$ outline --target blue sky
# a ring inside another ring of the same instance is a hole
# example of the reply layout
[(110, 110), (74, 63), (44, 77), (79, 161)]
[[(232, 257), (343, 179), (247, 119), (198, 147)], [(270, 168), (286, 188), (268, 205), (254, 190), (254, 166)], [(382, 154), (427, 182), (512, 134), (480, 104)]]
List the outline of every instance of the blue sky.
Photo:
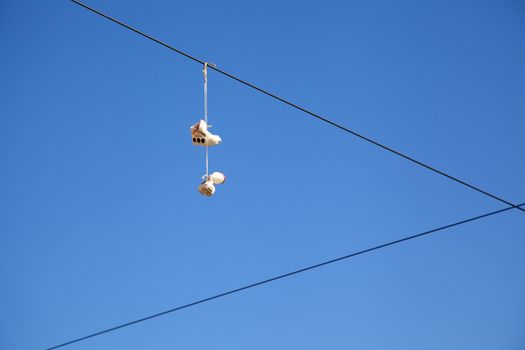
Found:
[[(196, 189), (204, 169), (203, 150), (191, 145), (188, 128), (203, 115), (201, 66), (64, 0), (58, 1), (0, 2), (0, 213), (0, 309), (0, 349), (39, 349), (239, 286), (397, 238), (504, 207), (500, 203), (388, 153), (211, 71), (209, 75), (209, 118), (224, 144), (210, 150), (211, 170), (223, 171), (229, 179), (211, 199), (200, 196)], [(515, 203), (525, 201), (524, 171), (525, 89), (525, 7), (521, 1), (470, 1), (208, 2), (91, 0), (87, 3), (221, 68)], [(329, 349), (523, 349), (525, 343), (524, 213), (510, 212), (313, 271), (70, 346), (74, 349)]]

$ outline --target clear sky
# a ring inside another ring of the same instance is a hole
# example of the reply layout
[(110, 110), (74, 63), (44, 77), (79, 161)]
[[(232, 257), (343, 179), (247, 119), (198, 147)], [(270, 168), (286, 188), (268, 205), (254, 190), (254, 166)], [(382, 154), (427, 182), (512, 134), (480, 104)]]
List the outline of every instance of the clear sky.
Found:
[[(211, 199), (200, 196), (196, 189), (204, 170), (204, 151), (191, 145), (189, 127), (203, 116), (201, 66), (87, 11), (68, 1), (0, 1), (0, 349), (39, 349), (281, 273), (441, 225), (505, 207), (505, 205), (419, 167), (211, 71), (209, 75), (210, 122), (224, 143), (211, 150), (211, 170), (223, 171), (228, 178)], [(516, 203), (525, 201), (525, 4), (521, 1), (195, 1), (160, 1), (88, 0), (90, 4), (177, 47), (375, 139)], [(72, 345), (69, 349), (405, 349), (525, 349), (525, 213), (513, 211), (349, 260)]]

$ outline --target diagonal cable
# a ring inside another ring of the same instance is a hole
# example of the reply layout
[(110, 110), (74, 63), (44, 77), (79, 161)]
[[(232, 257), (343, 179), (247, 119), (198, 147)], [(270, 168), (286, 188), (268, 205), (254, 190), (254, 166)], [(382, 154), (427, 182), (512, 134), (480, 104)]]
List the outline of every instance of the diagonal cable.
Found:
[[(79, 342), (127, 327), (139, 323), (175, 312), (230, 295), (263, 285), (311, 270), (315, 269), (344, 260), (375, 251), (381, 249), (440, 231), (475, 221), (508, 211), (515, 208), (509, 205), (508, 207), (480, 215), (459, 221), (443, 226), (378, 245), (346, 255), (316, 264), (302, 268), (257, 282), (202, 299), (138, 319), (84, 336), (45, 349), (50, 350), (56, 349)], [(525, 205), (525, 203), (517, 205), (520, 207)]]
[[(289, 101), (255, 85), (233, 75), (216, 67), (210, 66), (208, 67), (226, 76), (262, 93), (288, 105), (318, 119), (357, 137), (407, 160), (469, 188), (508, 205), (525, 212), (525, 209), (521, 208), (513, 203), (453, 176), (442, 171), (432, 166), (422, 162), (390, 147), (330, 120), (320, 115)], [(103, 17), (128, 29), (136, 33), (194, 61), (203, 65), (207, 62), (197, 58), (164, 42), (149, 35), (118, 20), (93, 8), (88, 6), (77, 0), (70, 0), (73, 2)]]

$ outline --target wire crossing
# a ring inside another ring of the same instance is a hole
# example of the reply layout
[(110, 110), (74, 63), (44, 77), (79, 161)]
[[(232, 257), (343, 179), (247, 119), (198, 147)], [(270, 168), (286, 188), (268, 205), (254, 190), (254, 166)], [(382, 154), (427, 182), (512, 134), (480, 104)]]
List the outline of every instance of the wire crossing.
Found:
[[(454, 227), (485, 218), (514, 209), (513, 205), (508, 207), (459, 221), (443, 226), (378, 245), (313, 265), (302, 268), (237, 288), (183, 305), (154, 314), (132, 321), (100, 331), (56, 345), (45, 350), (51, 350), (56, 349), (79, 342), (127, 327), (139, 323), (172, 313), (217, 299), (221, 298), (276, 281), (328, 265), (391, 246), (428, 235)], [(517, 206), (522, 207), (525, 203), (522, 203)]]
[[(523, 208), (471, 184), (420, 161), (370, 138), (330, 120), (305, 108), (291, 102), (270, 92), (218, 68), (210, 65), (209, 67), (227, 77), (232, 79), (275, 99), (320, 120), (355, 136), (374, 145), (416, 164), (469, 188), (508, 205), (525, 212)], [(149, 35), (118, 20), (112, 17), (86, 5), (79, 1), (75, 0), (70, 0), (73, 2), (103, 17), (128, 29), (171, 50), (187, 58), (188, 58), (203, 65), (207, 62), (197, 58), (164, 42)]]

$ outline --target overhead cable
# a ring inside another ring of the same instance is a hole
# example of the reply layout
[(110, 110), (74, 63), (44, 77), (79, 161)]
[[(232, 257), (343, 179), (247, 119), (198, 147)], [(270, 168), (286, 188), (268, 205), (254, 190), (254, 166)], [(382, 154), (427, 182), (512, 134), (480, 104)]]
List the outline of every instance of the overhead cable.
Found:
[[(318, 119), (357, 137), (383, 149), (401, 157), (407, 160), (469, 188), (508, 205), (525, 212), (525, 209), (521, 208), (513, 203), (453, 176), (403, 153), (339, 124), (296, 104), (289, 101), (255, 85), (233, 75), (215, 66), (210, 65), (209, 68), (260, 92), (303, 112)], [(89, 6), (77, 0), (70, 0), (73, 2), (103, 17), (128, 29), (173, 51), (203, 65), (207, 62), (191, 55), (147, 34)]]
[[(127, 327), (136, 324), (201, 304), (217, 299), (279, 280), (311, 270), (315, 269), (364, 254), (428, 235), (454, 227), (485, 218), (508, 211), (515, 207), (509, 205), (508, 207), (466, 219), (416, 234), (378, 245), (342, 256), (292, 271), (224, 292), (183, 305), (179, 306), (157, 313), (147, 316), (109, 328), (84, 336), (47, 348), (46, 350), (51, 350), (56, 349), (79, 342)], [(525, 203), (517, 205), (521, 208)]]

